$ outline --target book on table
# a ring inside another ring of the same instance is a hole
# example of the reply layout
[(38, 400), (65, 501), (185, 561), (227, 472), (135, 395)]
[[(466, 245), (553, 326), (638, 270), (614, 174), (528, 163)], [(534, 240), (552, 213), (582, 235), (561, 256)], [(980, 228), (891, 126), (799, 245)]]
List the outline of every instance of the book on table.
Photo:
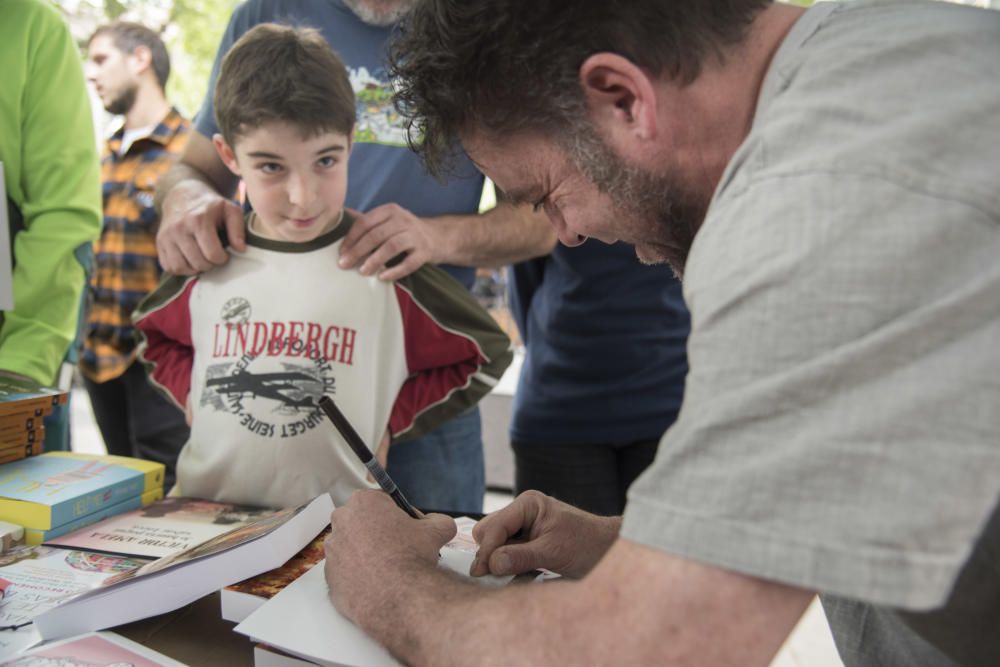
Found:
[(0, 662), (0, 667), (95, 667), (99, 666), (118, 667), (185, 667), (182, 663), (138, 643), (111, 632), (96, 632), (57, 642), (48, 643), (29, 650), (16, 657)]
[[(262, 605), (235, 628), (237, 632), (247, 635), (256, 642), (298, 659), (324, 666), (371, 667), (398, 667), (398, 663), (389, 652), (336, 610), (329, 599), (324, 570), (324, 561), (320, 561)], [(470, 533), (476, 521), (463, 516), (456, 520), (458, 532), (455, 538), (441, 549), (440, 567), (467, 577), (477, 546)], [(470, 580), (485, 586), (504, 586), (514, 578), (487, 576)], [(261, 659), (274, 660), (273, 655), (264, 654)], [(280, 662), (263, 664), (297, 664)]]
[(225, 587), (220, 592), (221, 615), (223, 619), (236, 623), (241, 622), (262, 605), (324, 558), (323, 542), (330, 531), (328, 527), (296, 554), (281, 566), (248, 579)]
[(131, 496), (116, 503), (105, 505), (96, 511), (64, 524), (48, 529), (24, 528), (24, 543), (28, 545), (39, 545), (64, 535), (70, 534), (110, 517), (148, 506), (163, 498), (163, 488), (157, 488), (137, 496)]
[[(51, 640), (106, 628), (174, 610), (226, 586), (280, 566), (314, 538), (328, 523), (333, 507), (329, 495), (323, 494), (307, 504), (297, 508), (279, 511), (221, 534), (185, 550), (135, 566), (103, 580), (84, 592), (66, 597), (51, 607), (32, 617), (34, 627), (43, 639)], [(66, 554), (88, 554), (92, 557), (124, 558), (107, 554), (42, 546), (30, 548), (62, 552)], [(9, 579), (0, 567), (0, 577)]]
[(28, 411), (40, 410), (43, 416), (51, 413), (55, 406), (65, 404), (68, 398), (68, 392), (57, 388), (44, 386), (30, 379), (0, 370), (0, 416), (16, 415)]
[(163, 489), (164, 464), (127, 457), (61, 452), (49, 452), (10, 463), (0, 465), (0, 519), (34, 529), (48, 530), (71, 522), (128, 498), (141, 496), (156, 489)]
[(138, 509), (115, 515), (81, 529), (45, 540), (47, 545), (147, 558), (160, 558), (191, 548), (210, 539), (278, 513), (278, 510), (220, 502), (190, 497), (168, 497)]

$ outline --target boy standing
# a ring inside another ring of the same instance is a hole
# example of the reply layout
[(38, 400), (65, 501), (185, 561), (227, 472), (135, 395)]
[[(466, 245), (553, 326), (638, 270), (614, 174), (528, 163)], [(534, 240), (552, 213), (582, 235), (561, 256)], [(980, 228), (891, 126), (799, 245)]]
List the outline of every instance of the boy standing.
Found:
[(320, 395), (331, 394), (368, 444), (381, 443), (377, 451), (384, 462), (389, 434), (393, 439), (414, 437), (475, 404), (495, 383), (511, 359), (509, 340), (459, 283), (429, 265), (393, 285), (336, 267), (340, 243), (353, 222), (343, 207), (347, 186), (347, 166), (356, 111), (353, 93), (343, 64), (315, 31), (263, 24), (244, 34), (224, 59), (215, 93), (215, 113), (221, 132), (212, 141), (225, 165), (244, 181), (254, 212), (247, 216), (247, 252), (235, 255), (223, 266), (196, 277), (167, 279), (136, 313), (136, 327), (145, 337), (139, 354), (150, 366), (153, 379), (190, 413), (193, 432), (178, 461), (179, 493), (221, 500), (279, 507), (297, 505), (324, 491), (339, 503), (366, 483), (366, 471), (313, 404)]

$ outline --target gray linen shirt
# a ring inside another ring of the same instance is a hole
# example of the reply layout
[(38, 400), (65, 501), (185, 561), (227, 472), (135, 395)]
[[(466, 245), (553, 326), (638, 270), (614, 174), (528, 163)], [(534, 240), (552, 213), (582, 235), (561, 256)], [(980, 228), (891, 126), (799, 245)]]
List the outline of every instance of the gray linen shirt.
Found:
[[(663, 438), (657, 460), (630, 490), (621, 536), (653, 547), (732, 570), (823, 592), (838, 645), (847, 664), (1000, 664), (998, 520), (983, 532), (1000, 499), (1000, 113), (1000, 13), (930, 2), (880, 0), (817, 5), (804, 15), (785, 39), (765, 78), (751, 132), (728, 166), (688, 260), (683, 294), (693, 316), (686, 393), (679, 419)], [(972, 587), (952, 589), (967, 563), (979, 563)], [(962, 627), (987, 629), (977, 645), (968, 647)], [(954, 598), (973, 589), (986, 596), (976, 604)], [(931, 624), (918, 618), (948, 603)]]

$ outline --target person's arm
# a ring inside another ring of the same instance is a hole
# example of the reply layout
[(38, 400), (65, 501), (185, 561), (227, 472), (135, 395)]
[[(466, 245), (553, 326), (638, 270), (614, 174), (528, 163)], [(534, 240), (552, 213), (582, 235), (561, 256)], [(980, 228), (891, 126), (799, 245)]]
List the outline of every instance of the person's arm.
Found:
[(394, 404), (389, 425), (394, 438), (412, 438), (424, 433), (473, 406), (494, 387), (512, 360), (513, 352), (509, 338), (463, 286), (436, 266), (427, 265), (396, 282), (394, 287), (402, 323), (408, 377), (400, 389)]
[(235, 193), (238, 180), (223, 164), (209, 138), (193, 130), (181, 158), (158, 180), (154, 203), (161, 214), (156, 242), (159, 259), (164, 270), (179, 275), (191, 275), (227, 262), (228, 256), (219, 235), (220, 227), (225, 229), (230, 245), (239, 252), (245, 250), (244, 222), (242, 210), (231, 198)]
[(415, 521), (401, 512), (383, 492), (363, 490), (332, 515), (332, 533), (326, 544), (326, 575), (334, 605), (408, 665), (544, 665), (559, 664), (768, 665), (812, 599), (813, 593), (700, 564), (620, 538), (584, 579), (486, 589), (437, 568), (436, 552), (455, 531), (446, 518), (438, 515)]
[[(422, 218), (395, 204), (386, 204), (357, 215), (357, 220), (342, 243), (340, 264), (342, 268), (358, 267), (363, 275), (378, 274), (380, 279), (390, 281), (402, 278), (426, 263), (478, 267), (496, 267), (550, 253), (556, 242), (555, 234), (545, 215), (531, 210), (529, 206), (515, 207), (501, 199), (496, 207), (482, 214), (452, 215)], [(388, 261), (402, 253), (407, 255), (401, 263), (389, 268), (384, 268)]]
[[(78, 50), (62, 20), (54, 11), (47, 10), (21, 29), (28, 33), (15, 38), (25, 40), (31, 50), (25, 65), (23, 88), (16, 97), (20, 119), (20, 138), (7, 136), (0, 141), (10, 147), (11, 162), (18, 161), (20, 178), (6, 192), (20, 209), (24, 226), (14, 241), (15, 266), (11, 277), (15, 308), (3, 313), (0, 331), (0, 367), (46, 385), (55, 384), (60, 365), (75, 338), (91, 243), (99, 236), (102, 224), (99, 165), (91, 114)], [(16, 164), (7, 164), (8, 180), (18, 173)], [(17, 73), (9, 84), (16, 85)]]

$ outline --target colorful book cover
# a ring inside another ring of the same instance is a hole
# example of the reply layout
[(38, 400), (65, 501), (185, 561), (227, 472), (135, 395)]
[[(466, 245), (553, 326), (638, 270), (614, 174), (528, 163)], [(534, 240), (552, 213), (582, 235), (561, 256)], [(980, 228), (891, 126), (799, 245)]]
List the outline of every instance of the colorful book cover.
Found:
[(159, 558), (183, 551), (217, 536), (258, 521), (276, 513), (276, 510), (230, 504), (189, 497), (170, 497), (145, 507), (114, 516), (58, 538), (45, 540), (49, 546), (59, 546), (152, 558)]
[[(26, 528), (24, 540), (27, 545), (37, 545), (73, 533), (105, 519), (126, 513), (149, 505), (163, 498), (163, 491), (161, 487), (138, 496), (134, 496), (113, 504), (107, 505), (92, 513), (70, 522), (47, 530)], [(135, 554), (122, 554), (126, 555), (137, 555)]]
[(0, 626), (17, 626), (31, 621), (34, 617), (63, 603), (68, 599), (99, 586), (104, 581), (116, 575), (139, 568), (148, 561), (122, 557), (37, 546), (33, 547), (22, 546), (0, 556), (0, 577), (11, 583), (5, 589), (3, 603), (0, 607)]
[(125, 457), (93, 455), (67, 452), (49, 452), (0, 466), (0, 519), (30, 528), (47, 530), (90, 514), (107, 505), (160, 488), (163, 484), (164, 464)]
[(33, 617), (34, 627), (45, 640), (55, 640), (110, 627), (174, 610), (226, 586), (280, 566), (306, 545), (328, 524), (333, 505), (328, 494), (322, 494), (306, 505), (294, 509), (282, 510), (248, 525), (233, 529), (193, 548), (150, 562), (138, 569), (128, 570), (104, 580), (97, 588), (71, 598)]
[(260, 606), (302, 575), (325, 557), (323, 543), (331, 531), (327, 528), (283, 565), (251, 578), (223, 588), (220, 595), (222, 618), (234, 622), (240, 622)]
[(98, 632), (47, 644), (27, 651), (22, 655), (0, 663), (0, 667), (185, 667), (182, 663), (138, 643), (111, 632)]
[(0, 371), (0, 415), (10, 415), (19, 413), (27, 409), (42, 409), (44, 414), (48, 414), (55, 405), (65, 404), (68, 397), (68, 393), (59, 389), (40, 385), (29, 379)]

